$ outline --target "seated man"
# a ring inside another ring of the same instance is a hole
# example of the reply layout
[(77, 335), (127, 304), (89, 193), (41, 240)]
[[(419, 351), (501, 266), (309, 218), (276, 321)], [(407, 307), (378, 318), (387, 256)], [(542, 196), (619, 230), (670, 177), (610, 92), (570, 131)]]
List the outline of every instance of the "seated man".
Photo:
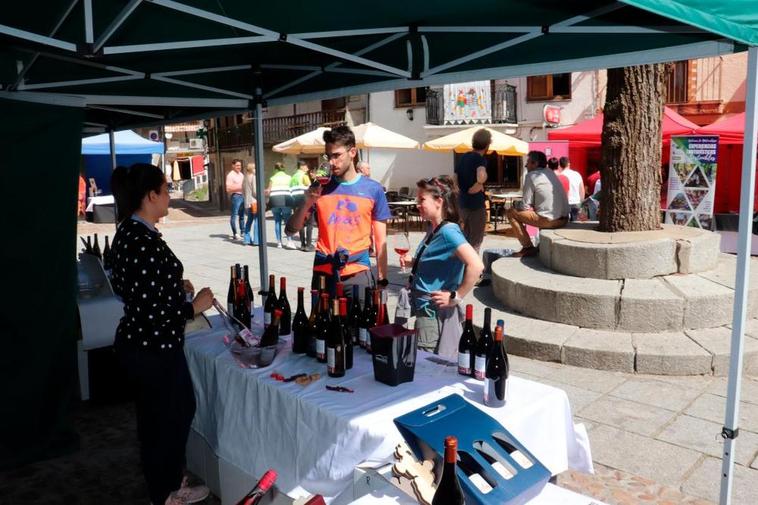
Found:
[(568, 199), (559, 179), (553, 171), (547, 168), (547, 160), (545, 154), (539, 151), (528, 152), (526, 165), (527, 171), (524, 182), (522, 201), (508, 211), (508, 217), (512, 226), (513, 235), (518, 239), (522, 246), (521, 250), (513, 256), (534, 256), (539, 251), (533, 245), (525, 227), (526, 224), (542, 229), (551, 229), (565, 226), (568, 221), (569, 210)]

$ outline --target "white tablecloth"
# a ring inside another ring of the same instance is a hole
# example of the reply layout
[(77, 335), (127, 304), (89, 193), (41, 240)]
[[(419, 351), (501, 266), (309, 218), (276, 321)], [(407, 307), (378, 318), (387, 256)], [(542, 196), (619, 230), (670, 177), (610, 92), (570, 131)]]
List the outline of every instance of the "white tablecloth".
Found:
[(113, 195), (107, 195), (104, 196), (89, 197), (87, 206), (85, 210), (87, 212), (94, 212), (94, 205), (112, 205), (115, 201)]
[[(569, 468), (592, 471), (591, 455), (585, 433), (575, 431), (567, 395), (561, 390), (516, 377), (510, 378), (509, 403), (502, 409), (490, 409), (482, 404), (482, 383), (459, 376), (455, 366), (442, 366), (428, 361), (429, 354), (419, 351), (414, 382), (390, 387), (375, 381), (370, 356), (358, 347), (355, 351), (354, 366), (343, 379), (328, 379), (325, 366), (306, 356), (291, 354), (288, 349), (278, 355), (272, 365), (262, 370), (243, 369), (226, 349), (222, 338), (225, 333), (218, 319), (213, 319), (214, 328), (186, 336), (185, 350), (196, 391), (197, 411), (192, 428), (204, 438), (217, 455), (252, 475), (261, 475), (268, 467), (279, 471), (277, 487), (291, 496), (298, 497), (309, 493), (336, 496), (350, 486), (354, 467), (365, 460), (388, 461), (395, 447), (403, 439), (391, 420), (452, 393), (458, 393), (499, 421), (515, 436), (555, 475)], [(321, 380), (305, 387), (292, 383), (277, 382), (269, 377), (274, 370), (287, 377), (298, 373), (321, 372)], [(327, 391), (324, 384), (340, 384), (355, 389), (353, 394)]]

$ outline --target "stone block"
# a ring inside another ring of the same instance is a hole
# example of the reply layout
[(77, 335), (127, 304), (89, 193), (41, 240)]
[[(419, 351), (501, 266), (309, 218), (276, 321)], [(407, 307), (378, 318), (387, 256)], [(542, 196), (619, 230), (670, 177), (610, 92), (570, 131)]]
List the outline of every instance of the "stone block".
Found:
[(634, 359), (635, 353), (632, 341), (632, 333), (589, 330), (583, 328), (567, 339), (563, 347), (563, 363), (576, 366), (601, 370), (621, 371), (630, 373), (634, 371)]
[[(593, 460), (597, 463), (649, 479), (661, 484), (678, 487), (701, 457), (701, 453), (608, 426), (600, 425), (589, 431)], [(710, 476), (710, 480), (718, 480)], [(713, 475), (719, 475), (717, 470)]]
[(658, 279), (627, 279), (624, 283), (621, 293), (618, 330), (641, 332), (656, 332), (682, 329), (684, 318), (684, 299), (670, 289), (668, 285)]
[[(686, 330), (687, 335), (712, 355), (712, 367), (714, 375), (721, 376), (728, 375), (731, 349), (731, 328), (725, 327), (710, 328), (694, 330)], [(743, 346), (743, 370), (752, 368), (758, 360), (758, 340), (745, 334)]]
[[(728, 254), (721, 254), (716, 265), (713, 269), (698, 273), (700, 276), (722, 285), (733, 290), (736, 282), (736, 256)], [(748, 317), (758, 317), (758, 259), (751, 259), (750, 266), (748, 301)]]
[(699, 230), (701, 232), (689, 237), (678, 239), (676, 253), (679, 273), (687, 274), (705, 271), (715, 268), (720, 256), (720, 235), (714, 232)]
[(608, 246), (604, 244), (598, 244), (578, 242), (563, 239), (551, 243), (551, 268), (557, 272), (576, 277), (607, 279), (607, 256)]
[(644, 377), (639, 375), (629, 379), (611, 392), (612, 396), (677, 412), (685, 408), (702, 393), (702, 388), (691, 387), (692, 381), (680, 381), (672, 382), (660, 377)]
[(673, 288), (674, 292), (679, 294), (685, 298), (684, 317), (684, 328), (710, 328), (719, 326), (729, 323), (732, 317), (732, 304), (733, 290), (697, 275), (673, 275), (662, 278)]
[(564, 240), (563, 237), (556, 235), (554, 230), (540, 230), (540, 238), (539, 257), (542, 264), (545, 268), (553, 269), (552, 262), (552, 256), (553, 244), (559, 241)]
[(558, 323), (541, 321), (521, 316), (511, 315), (505, 319), (505, 334), (506, 348), (509, 353), (543, 361), (560, 361), (562, 348), (565, 342), (578, 331), (578, 327)]
[(636, 372), (644, 374), (667, 375), (690, 375), (711, 374), (712, 355), (682, 332), (671, 332), (669, 333), (633, 333), (633, 341), (636, 352)]
[[(616, 314), (621, 288), (621, 281), (594, 279), (580, 279), (565, 276), (553, 284), (552, 288), (555, 293), (555, 318), (550, 320), (586, 328), (603, 329), (610, 329), (616, 327)], [(534, 315), (541, 319), (547, 319), (536, 314)], [(544, 282), (551, 282), (547, 278)]]
[(645, 279), (663, 275), (667, 275), (677, 272), (677, 266), (675, 258), (676, 246), (673, 240), (666, 238), (662, 239), (611, 245), (608, 248), (606, 279)]
[(584, 418), (599, 422), (631, 432), (647, 436), (651, 436), (655, 434), (675, 417), (676, 413), (670, 410), (643, 404), (611, 396), (603, 396), (582, 409), (579, 414)]

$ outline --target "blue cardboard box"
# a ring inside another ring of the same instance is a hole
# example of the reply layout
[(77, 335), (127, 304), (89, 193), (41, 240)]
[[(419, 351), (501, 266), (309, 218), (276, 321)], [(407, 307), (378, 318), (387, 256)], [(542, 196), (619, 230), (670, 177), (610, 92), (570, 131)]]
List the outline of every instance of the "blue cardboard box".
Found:
[[(458, 438), (458, 457), (457, 474), (468, 504), (520, 505), (525, 503), (539, 494), (550, 478), (550, 471), (499, 423), (459, 395), (454, 394), (399, 417), (393, 421), (418, 459), (423, 460), (428, 459), (437, 461), (435, 469), (439, 481), (444, 453), (444, 438), (452, 435)], [(481, 491), (478, 485), (489, 489), (485, 492)]]

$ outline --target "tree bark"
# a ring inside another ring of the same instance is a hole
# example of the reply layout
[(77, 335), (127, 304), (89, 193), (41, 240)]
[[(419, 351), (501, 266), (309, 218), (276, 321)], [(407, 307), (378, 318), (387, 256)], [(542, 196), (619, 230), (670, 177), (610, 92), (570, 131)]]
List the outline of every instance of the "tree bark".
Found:
[(602, 162), (601, 166), (602, 196), (600, 208), (600, 231), (609, 232), (654, 230), (660, 228), (661, 150), (661, 121), (664, 99), (665, 65), (656, 64), (607, 70), (608, 79), (602, 136)]

